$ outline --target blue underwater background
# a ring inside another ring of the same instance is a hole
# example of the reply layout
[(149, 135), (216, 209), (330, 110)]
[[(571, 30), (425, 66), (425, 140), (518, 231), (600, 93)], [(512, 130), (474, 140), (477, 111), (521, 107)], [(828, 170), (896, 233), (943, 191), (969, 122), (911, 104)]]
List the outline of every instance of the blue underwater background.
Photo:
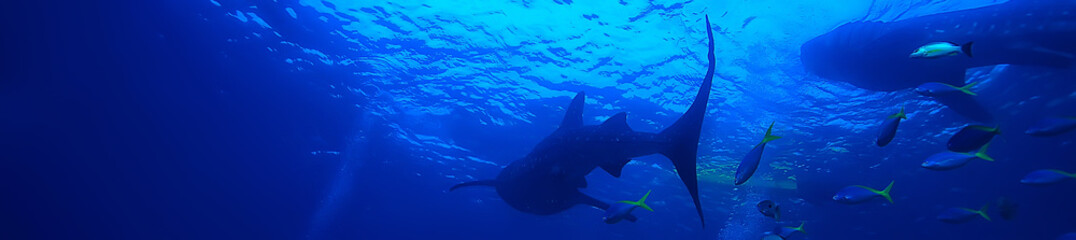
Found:
[[(4, 70), (0, 74), (0, 181), (0, 239), (758, 239), (780, 227), (804, 224), (807, 234), (794, 234), (788, 239), (1055, 239), (1076, 229), (1076, 180), (1038, 187), (1019, 183), (1026, 173), (1040, 169), (1076, 170), (1076, 132), (1044, 138), (1022, 134), (1043, 117), (1076, 115), (1076, 69), (1002, 64), (968, 69), (966, 82), (978, 82), (976, 99), (996, 120), (989, 123), (973, 121), (912, 90), (875, 91), (809, 74), (800, 59), (801, 45), (844, 24), (859, 21), (896, 21), (999, 4), (1005, 1), (831, 0), (636, 1), (528, 0), (497, 1), (193, 0), (189, 1), (11, 1), (2, 9)], [(651, 189), (647, 202), (655, 212), (636, 210), (639, 222), (602, 223), (603, 210), (580, 205), (549, 217), (522, 213), (505, 204), (492, 188), (447, 190), (457, 183), (491, 178), (556, 129), (572, 96), (585, 90), (584, 124), (597, 124), (619, 112), (628, 112), (627, 122), (635, 131), (658, 132), (676, 120), (689, 106), (707, 69), (704, 15), (709, 15), (715, 39), (717, 67), (698, 150), (698, 179), (706, 225), (703, 229), (688, 194), (669, 161), (658, 155), (635, 158), (617, 179), (600, 170), (590, 173), (584, 193), (606, 201), (635, 200)], [(970, 123), (1001, 126), (988, 151), (996, 162), (974, 160), (960, 169), (936, 172), (919, 166), (929, 155), (945, 151), (948, 138)], [(773, 133), (784, 138), (768, 143), (758, 172), (743, 186), (732, 185), (736, 167), (773, 121)], [(837, 203), (831, 197), (845, 186), (864, 185), (881, 189), (893, 180), (893, 204), (879, 198), (856, 206)], [(962, 224), (942, 223), (935, 218), (949, 207), (977, 208), (987, 203), (992, 221), (980, 219)], [(908, 114), (892, 143), (883, 148), (874, 145), (880, 123), (903, 106)], [(769, 198), (784, 210), (780, 223), (759, 213), (754, 204)], [(1020, 205), (1014, 219), (999, 218), (997, 200), (1004, 197)], [(1052, 22), (1076, 35), (1076, 22)]]

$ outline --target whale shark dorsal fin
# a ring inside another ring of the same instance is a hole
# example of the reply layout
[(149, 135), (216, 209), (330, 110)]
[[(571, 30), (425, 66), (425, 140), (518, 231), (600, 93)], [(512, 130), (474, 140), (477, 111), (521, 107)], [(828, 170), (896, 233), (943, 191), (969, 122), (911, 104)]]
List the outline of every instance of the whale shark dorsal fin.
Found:
[(565, 116), (560, 125), (558, 129), (570, 129), (575, 128), (582, 127), (582, 115), (583, 107), (585, 100), (585, 92), (581, 91), (575, 96), (566, 111)]
[(626, 112), (621, 112), (612, 116), (602, 123), (600, 127), (603, 129), (615, 130), (620, 131), (631, 131), (631, 128), (627, 125), (626, 120)]

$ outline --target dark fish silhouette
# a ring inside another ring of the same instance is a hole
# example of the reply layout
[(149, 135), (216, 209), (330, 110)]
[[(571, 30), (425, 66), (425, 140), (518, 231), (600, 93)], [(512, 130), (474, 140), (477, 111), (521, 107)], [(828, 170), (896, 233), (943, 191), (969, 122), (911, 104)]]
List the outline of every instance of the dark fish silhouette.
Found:
[(587, 187), (585, 176), (598, 166), (615, 177), (620, 177), (622, 169), (632, 158), (655, 154), (662, 154), (672, 161), (677, 173), (691, 195), (701, 222), (705, 226), (697, 185), (696, 158), (699, 137), (715, 69), (714, 42), (710, 22), (706, 16), (706, 27), (708, 38), (708, 69), (701, 86), (692, 104), (684, 114), (669, 127), (659, 133), (635, 132), (626, 124), (626, 113), (617, 113), (600, 125), (584, 126), (582, 114), (585, 94), (581, 92), (573, 99), (559, 128), (536, 145), (530, 153), (506, 166), (495, 179), (467, 182), (453, 186), (450, 190), (472, 186), (492, 186), (506, 203), (519, 211), (540, 215), (548, 215), (561, 212), (579, 204), (590, 205), (604, 210), (610, 208), (610, 204), (586, 195), (577, 189)]
[(963, 128), (950, 138), (947, 143), (947, 149), (954, 152), (970, 152), (978, 149), (990, 142), (995, 135), (1001, 134), (1000, 128), (994, 126), (993, 128), (979, 125), (970, 125)]
[(757, 203), (757, 208), (759, 212), (768, 217), (773, 218), (777, 221), (780, 221), (781, 212), (780, 210), (780, 206), (774, 202), (770, 200), (765, 200)]
[(1061, 135), (1076, 128), (1076, 117), (1048, 117), (1037, 122), (1026, 130), (1025, 134), (1038, 137), (1047, 137)]
[(950, 151), (934, 154), (928, 157), (921, 165), (921, 167), (933, 170), (943, 171), (946, 170), (950, 170), (962, 167), (974, 159), (980, 159), (993, 162), (995, 160), (986, 153), (990, 144), (989, 143), (982, 146), (979, 151), (966, 153), (960, 152), (952, 152)]
[(899, 112), (889, 116), (883, 123), (876, 142), (877, 146), (883, 147), (890, 143), (895, 136), (898, 126), (902, 119), (907, 119), (903, 106)]
[(950, 110), (962, 116), (975, 121), (984, 122), (993, 122), (993, 116), (974, 98), (979, 95), (970, 89), (978, 84), (978, 82), (973, 82), (959, 87), (945, 83), (933, 82), (928, 82), (916, 87), (915, 91), (924, 96), (930, 97), (935, 101), (944, 105)]
[(840, 203), (849, 204), (856, 204), (865, 202), (878, 197), (882, 197), (889, 201), (892, 205), (893, 201), (890, 192), (894, 182), (892, 181), (884, 190), (877, 190), (873, 188), (861, 185), (856, 185), (845, 187), (833, 196), (833, 200), (834, 200)]
[(764, 148), (768, 142), (781, 138), (781, 137), (772, 135), (773, 122), (771, 123), (764, 136), (763, 140), (758, 144), (742, 159), (741, 163), (738, 167), (735, 176), (735, 185), (740, 185), (746, 182), (754, 173), (758, 168)]
[(988, 205), (984, 205), (978, 210), (966, 208), (950, 208), (941, 213), (937, 218), (939, 220), (946, 223), (957, 224), (969, 222), (980, 216), (988, 221), (992, 221), (986, 213)]
[(1076, 173), (1070, 173), (1063, 171), (1055, 169), (1040, 169), (1032, 172), (1028, 174), (1022, 179), (1021, 178), (1021, 183), (1025, 184), (1034, 185), (1047, 185), (1057, 183), (1069, 179), (1076, 178)]
[(741, 27), (742, 30), (744, 28), (755, 19), (758, 17), (756, 16), (751, 16), (747, 18), (746, 18), (743, 23)]

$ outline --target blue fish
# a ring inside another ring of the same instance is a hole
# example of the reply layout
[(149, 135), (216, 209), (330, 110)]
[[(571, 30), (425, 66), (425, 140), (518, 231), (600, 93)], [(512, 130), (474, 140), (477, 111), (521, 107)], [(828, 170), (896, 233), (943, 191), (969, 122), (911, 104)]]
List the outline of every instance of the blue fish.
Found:
[[(959, 87), (947, 83), (935, 82), (928, 82), (918, 86), (915, 90), (918, 93), (946, 106), (950, 110), (960, 115), (975, 121), (984, 122), (993, 122), (993, 115), (975, 99), (976, 93), (970, 90), (979, 82), (973, 82), (963, 86)], [(961, 74), (963, 74), (963, 70), (960, 70)]]
[(944, 105), (950, 110), (960, 115), (975, 121), (984, 122), (993, 122), (993, 117), (990, 112), (975, 99), (976, 93), (970, 90), (977, 82), (970, 83), (962, 87), (958, 87), (950, 84), (937, 82), (928, 82), (917, 87), (915, 91), (924, 96), (930, 97), (935, 101)]
[(781, 212), (780, 211), (780, 206), (774, 202), (770, 200), (765, 200), (758, 203), (757, 206), (758, 211), (765, 216), (773, 218), (777, 221), (780, 221)]
[(988, 142), (987, 144), (982, 146), (978, 152), (971, 153), (955, 152), (944, 152), (932, 155), (925, 160), (921, 165), (924, 168), (935, 170), (952, 170), (964, 166), (971, 160), (976, 158), (994, 162), (994, 159), (986, 154), (989, 144)]
[(1076, 129), (1076, 117), (1048, 117), (1039, 121), (1028, 129), (1025, 134), (1038, 137), (1046, 137), (1059, 135), (1067, 132)]
[(603, 217), (603, 221), (608, 224), (614, 224), (622, 220), (626, 220), (634, 222), (638, 219), (635, 216), (631, 215), (631, 211), (640, 207), (650, 211), (654, 210), (644, 203), (651, 191), (648, 191), (639, 201), (621, 201), (613, 204), (607, 209), (605, 214)]
[(1070, 173), (1059, 170), (1053, 169), (1043, 169), (1034, 171), (1026, 175), (1020, 182), (1024, 184), (1039, 185), (1044, 185), (1057, 183), (1070, 178), (1076, 178), (1076, 173)]
[(950, 208), (941, 213), (937, 218), (939, 220), (946, 223), (956, 224), (969, 222), (970, 221), (976, 219), (977, 216), (980, 216), (988, 221), (991, 221), (990, 217), (986, 213), (988, 205), (985, 205), (978, 210), (963, 208)]
[(877, 140), (877, 146), (883, 147), (890, 143), (894, 137), (898, 127), (902, 119), (907, 119), (903, 106), (899, 113), (891, 115), (883, 122), (881, 131), (879, 133)]
[(752, 149), (743, 159), (737, 170), (735, 177), (735, 185), (740, 185), (746, 182), (754, 173), (757, 169), (760, 162), (763, 151), (767, 142), (782, 138), (771, 134), (774, 123), (771, 123), (764, 136), (763, 140)]
[(878, 197), (882, 197), (888, 200), (892, 205), (893, 201), (890, 192), (894, 182), (892, 181), (885, 189), (880, 191), (869, 187), (860, 185), (848, 186), (839, 191), (832, 199), (838, 202), (848, 204), (856, 204), (865, 202)]
[(797, 227), (790, 227), (788, 226), (782, 227), (777, 230), (776, 235), (782, 238), (783, 239), (787, 239), (793, 234), (796, 232), (800, 232), (806, 235), (807, 234), (804, 228), (805, 223), (801, 221), (801, 224)]
[(996, 135), (1002, 134), (999, 127), (992, 127), (994, 128), (978, 125), (970, 125), (963, 128), (951, 137), (948, 142), (947, 145), (948, 150), (955, 152), (970, 152), (980, 148), (989, 142)]
[(937, 82), (929, 82), (918, 86), (915, 91), (923, 96), (934, 97), (944, 96), (956, 94), (964, 94), (972, 96), (977, 96), (977, 94), (969, 89), (973, 87), (979, 83), (977, 82), (973, 82), (961, 87), (958, 87), (950, 84)]

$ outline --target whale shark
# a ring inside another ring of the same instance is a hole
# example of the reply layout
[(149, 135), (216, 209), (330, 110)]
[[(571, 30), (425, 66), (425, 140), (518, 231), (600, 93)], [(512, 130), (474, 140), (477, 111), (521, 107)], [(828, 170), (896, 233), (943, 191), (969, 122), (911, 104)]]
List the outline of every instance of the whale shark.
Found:
[[(1069, 68), (1076, 59), (1076, 13), (1076, 0), (1013, 0), (1004, 3), (964, 10), (928, 15), (890, 22), (869, 21), (848, 23), (808, 41), (801, 46), (801, 60), (807, 72), (829, 80), (845, 82), (860, 88), (878, 91), (892, 91), (912, 88), (928, 82), (937, 82), (960, 86), (965, 85), (965, 69), (1002, 64), (1041, 66), (1056, 68)], [(911, 59), (908, 55), (924, 44), (938, 42), (966, 43), (974, 41), (974, 57), (954, 56), (936, 59)]]
[(615, 177), (619, 177), (623, 168), (632, 158), (655, 154), (660, 154), (672, 161), (678, 175), (690, 194), (703, 228), (705, 224), (699, 197), (696, 167), (696, 158), (699, 137), (715, 70), (714, 40), (708, 15), (706, 21), (708, 41), (708, 70), (692, 103), (683, 115), (670, 126), (658, 133), (633, 131), (626, 123), (626, 113), (622, 112), (614, 115), (599, 125), (584, 125), (582, 114), (586, 93), (580, 91), (572, 100), (558, 129), (538, 143), (527, 155), (510, 163), (493, 179), (461, 183), (451, 187), (450, 191), (465, 187), (482, 186), (492, 186), (505, 203), (522, 212), (539, 215), (549, 215), (561, 212), (580, 204), (606, 210), (610, 208), (610, 204), (582, 193), (578, 189), (587, 187), (585, 176), (598, 167)]

